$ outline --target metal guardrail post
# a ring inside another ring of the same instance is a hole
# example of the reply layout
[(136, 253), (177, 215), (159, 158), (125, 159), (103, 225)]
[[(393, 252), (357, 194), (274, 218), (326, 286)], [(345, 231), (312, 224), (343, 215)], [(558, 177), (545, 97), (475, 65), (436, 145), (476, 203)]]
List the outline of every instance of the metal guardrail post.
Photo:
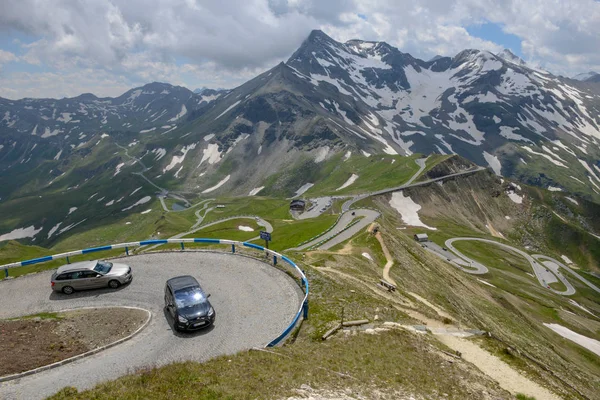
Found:
[(125, 247), (126, 255), (129, 256), (129, 254), (128, 247)]
[(235, 253), (235, 244), (233, 244), (231, 245), (232, 251), (232, 253)]
[(70, 260), (68, 256), (66, 258), (67, 264), (70, 264)]
[(182, 242), (180, 243), (181, 249), (181, 250), (185, 250), (184, 243)]
[(8, 268), (5, 268), (4, 270), (5, 274), (5, 278), (8, 278), (9, 275)]
[(274, 255), (273, 258), (273, 264), (276, 265), (277, 265), (277, 256)]
[(303, 306), (303, 319), (307, 320), (308, 318), (308, 310), (309, 306), (308, 304), (308, 300), (305, 300)]

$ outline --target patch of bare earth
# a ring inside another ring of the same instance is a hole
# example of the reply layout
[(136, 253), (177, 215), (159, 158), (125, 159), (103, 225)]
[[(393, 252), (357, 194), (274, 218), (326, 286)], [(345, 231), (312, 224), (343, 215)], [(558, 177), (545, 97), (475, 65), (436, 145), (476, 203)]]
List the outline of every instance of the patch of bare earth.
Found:
[(144, 310), (124, 308), (93, 308), (28, 317), (0, 321), (0, 376), (8, 375), (26, 371), (57, 362), (109, 344), (129, 335), (138, 329), (147, 320), (147, 314)]

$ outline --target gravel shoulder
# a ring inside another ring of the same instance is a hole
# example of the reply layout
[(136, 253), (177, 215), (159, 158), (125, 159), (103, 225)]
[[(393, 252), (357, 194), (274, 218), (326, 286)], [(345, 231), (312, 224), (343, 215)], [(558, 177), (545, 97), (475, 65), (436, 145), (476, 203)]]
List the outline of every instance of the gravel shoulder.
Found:
[(144, 310), (138, 309), (115, 307), (108, 308), (93, 308), (55, 313), (50, 313), (16, 319), (0, 320), (0, 329), (2, 336), (0, 343), (0, 376), (10, 375), (27, 371), (57, 362), (105, 346), (131, 334), (144, 324), (147, 318), (147, 314)]

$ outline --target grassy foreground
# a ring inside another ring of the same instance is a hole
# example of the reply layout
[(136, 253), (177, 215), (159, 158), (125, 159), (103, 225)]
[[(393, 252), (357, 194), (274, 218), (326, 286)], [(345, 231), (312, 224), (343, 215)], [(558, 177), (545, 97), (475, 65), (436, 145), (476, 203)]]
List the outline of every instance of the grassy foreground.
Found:
[[(156, 399), (173, 398), (206, 399), (271, 399), (297, 395), (296, 390), (303, 385), (338, 393), (358, 393), (369, 398), (382, 389), (395, 398), (409, 398), (410, 393), (418, 393), (433, 398), (482, 399), (483, 391), (475, 379), (485, 379), (472, 369), (449, 361), (438, 349), (439, 345), (432, 337), (412, 334), (398, 329), (375, 335), (362, 334), (316, 344), (302, 344), (276, 349), (272, 352), (250, 351), (231, 356), (223, 356), (202, 364), (187, 362), (142, 371), (99, 386), (92, 390), (79, 393), (74, 388), (65, 388), (51, 399)], [(499, 389), (495, 398), (511, 398)]]

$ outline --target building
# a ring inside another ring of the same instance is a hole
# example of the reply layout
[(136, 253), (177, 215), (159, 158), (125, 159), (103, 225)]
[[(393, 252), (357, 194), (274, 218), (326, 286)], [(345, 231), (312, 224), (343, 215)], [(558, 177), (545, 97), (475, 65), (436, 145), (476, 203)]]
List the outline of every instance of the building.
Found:
[(305, 200), (295, 199), (291, 201), (290, 206), (290, 210), (293, 211), (304, 211), (306, 206)]
[(426, 242), (430, 239), (428, 239), (428, 235), (424, 233), (419, 233), (421, 234), (416, 234), (414, 235), (414, 239), (419, 242)]

